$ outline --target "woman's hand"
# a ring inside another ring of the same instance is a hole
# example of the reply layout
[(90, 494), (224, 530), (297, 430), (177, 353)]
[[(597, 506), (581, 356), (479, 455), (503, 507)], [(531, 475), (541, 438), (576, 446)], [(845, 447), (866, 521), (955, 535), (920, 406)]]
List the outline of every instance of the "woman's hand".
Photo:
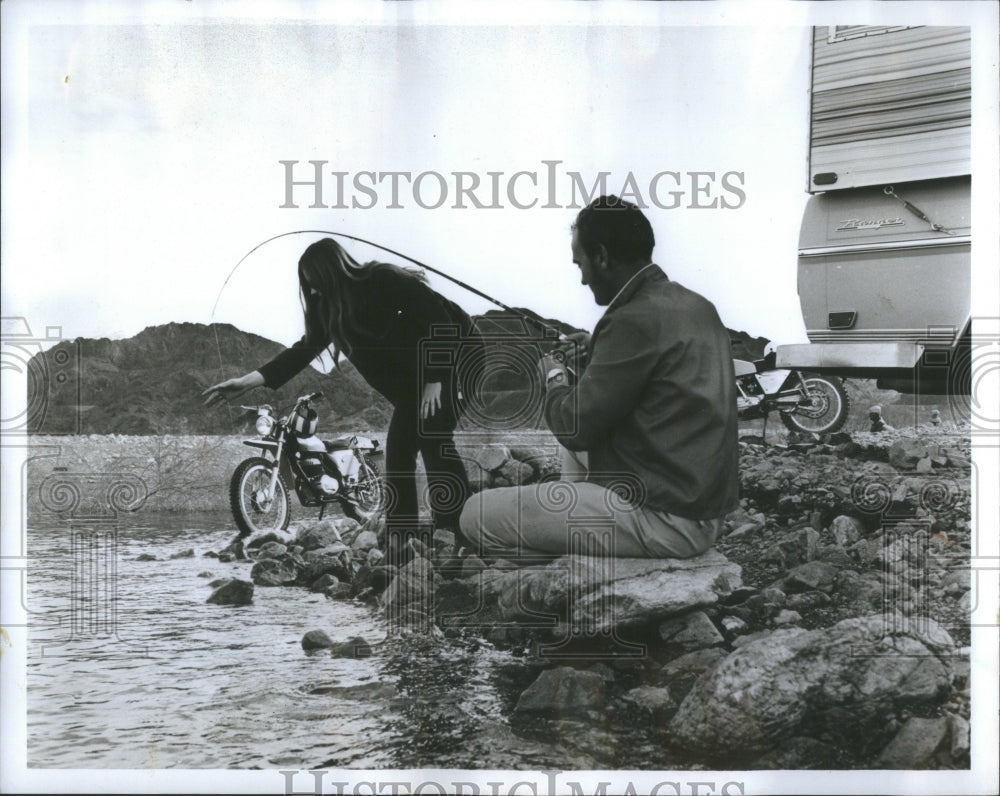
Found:
[(238, 397), (249, 390), (264, 384), (264, 378), (258, 370), (240, 377), (227, 380), (208, 388), (201, 395), (206, 396), (205, 405), (211, 405), (223, 400), (230, 400)]
[(442, 382), (427, 382), (424, 387), (420, 407), (420, 418), (425, 419), (434, 416), (441, 407), (441, 402)]

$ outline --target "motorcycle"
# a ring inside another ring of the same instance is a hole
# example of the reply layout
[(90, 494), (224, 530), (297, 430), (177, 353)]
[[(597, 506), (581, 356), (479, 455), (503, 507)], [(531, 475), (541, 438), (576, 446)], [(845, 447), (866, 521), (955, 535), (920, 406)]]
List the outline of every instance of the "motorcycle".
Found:
[(784, 425), (790, 430), (812, 434), (834, 433), (844, 426), (850, 411), (850, 401), (841, 378), (815, 374), (805, 374), (797, 370), (774, 368), (775, 354), (771, 353), (763, 359), (752, 362), (733, 360), (737, 390), (738, 417), (746, 420), (763, 418), (765, 423), (770, 412), (777, 411)]
[(385, 495), (382, 478), (374, 458), (383, 454), (378, 441), (357, 435), (344, 436), (334, 440), (322, 440), (315, 435), (319, 417), (310, 404), (322, 397), (322, 392), (299, 397), (287, 415), (278, 418), (270, 404), (240, 407), (245, 411), (256, 414), (255, 428), (261, 438), (244, 440), (242, 444), (261, 450), (261, 455), (248, 458), (237, 466), (230, 481), (230, 504), (241, 537), (264, 531), (285, 530), (291, 520), (290, 483), (302, 507), (319, 507), (319, 519), (331, 504), (338, 504), (347, 517), (363, 522), (381, 510)]

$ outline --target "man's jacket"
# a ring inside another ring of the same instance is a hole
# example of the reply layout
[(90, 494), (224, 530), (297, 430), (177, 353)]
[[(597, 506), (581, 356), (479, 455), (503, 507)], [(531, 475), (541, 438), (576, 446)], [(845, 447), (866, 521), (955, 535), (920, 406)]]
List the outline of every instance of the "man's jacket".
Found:
[(571, 450), (589, 452), (590, 480), (607, 486), (632, 482), (639, 490), (633, 502), (690, 519), (720, 518), (738, 506), (738, 451), (735, 382), (729, 336), (712, 303), (668, 278), (657, 265), (636, 277), (610, 305), (593, 332), (589, 363), (577, 385), (552, 388), (546, 398), (546, 421), (560, 442)]

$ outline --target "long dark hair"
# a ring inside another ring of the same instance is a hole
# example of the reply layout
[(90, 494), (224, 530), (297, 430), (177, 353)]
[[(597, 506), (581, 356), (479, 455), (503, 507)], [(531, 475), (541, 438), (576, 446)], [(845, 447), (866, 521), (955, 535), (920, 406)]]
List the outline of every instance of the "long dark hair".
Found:
[(304, 311), (307, 342), (324, 344), (331, 348), (335, 365), (339, 366), (338, 360), (341, 352), (349, 357), (352, 351), (351, 339), (376, 336), (378, 331), (365, 326), (357, 316), (358, 287), (380, 270), (390, 270), (410, 278), (427, 282), (422, 271), (379, 262), (359, 263), (332, 238), (325, 238), (308, 246), (298, 261), (298, 275), (301, 301)]

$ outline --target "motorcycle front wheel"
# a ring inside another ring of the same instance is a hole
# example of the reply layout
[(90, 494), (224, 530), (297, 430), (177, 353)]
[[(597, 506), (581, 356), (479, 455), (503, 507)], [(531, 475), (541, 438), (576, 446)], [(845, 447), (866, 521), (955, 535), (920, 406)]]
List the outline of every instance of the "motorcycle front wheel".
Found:
[(272, 499), (266, 499), (273, 467), (279, 466), (261, 457), (254, 457), (244, 461), (235, 470), (230, 483), (230, 503), (235, 521), (243, 536), (269, 531), (285, 530), (289, 525), (291, 514), (289, 491), (279, 472)]
[(781, 413), (781, 419), (789, 430), (815, 434), (832, 433), (841, 429), (848, 419), (850, 408), (850, 399), (840, 378), (817, 375), (809, 376), (803, 375), (803, 384), (809, 396), (809, 401), (800, 403), (794, 410)]

